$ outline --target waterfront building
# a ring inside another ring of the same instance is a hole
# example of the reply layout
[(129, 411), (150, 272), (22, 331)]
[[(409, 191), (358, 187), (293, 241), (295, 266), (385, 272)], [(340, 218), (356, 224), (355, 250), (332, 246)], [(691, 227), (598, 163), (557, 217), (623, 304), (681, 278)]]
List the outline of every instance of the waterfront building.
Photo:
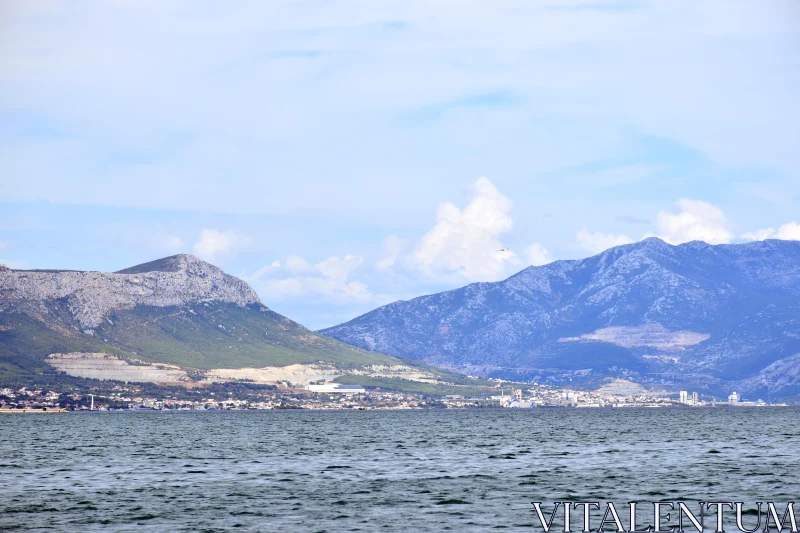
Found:
[(367, 391), (362, 387), (357, 385), (349, 385), (337, 383), (329, 383), (331, 382), (318, 385), (308, 385), (308, 390), (316, 393), (339, 394), (363, 394)]
[(561, 405), (577, 405), (577, 398), (575, 393), (571, 391), (561, 391)]

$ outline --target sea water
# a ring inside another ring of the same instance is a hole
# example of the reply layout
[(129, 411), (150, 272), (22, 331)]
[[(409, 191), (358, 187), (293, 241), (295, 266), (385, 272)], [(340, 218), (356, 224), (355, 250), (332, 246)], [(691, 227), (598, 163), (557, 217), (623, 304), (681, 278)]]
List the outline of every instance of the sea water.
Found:
[(542, 531), (531, 501), (688, 501), (794, 501), (800, 496), (800, 408), (594, 409), (552, 409), (502, 410), (138, 412), (76, 413), (47, 416), (6, 416), (0, 419), (0, 530), (77, 532), (280, 531), (314, 532), (365, 531)]

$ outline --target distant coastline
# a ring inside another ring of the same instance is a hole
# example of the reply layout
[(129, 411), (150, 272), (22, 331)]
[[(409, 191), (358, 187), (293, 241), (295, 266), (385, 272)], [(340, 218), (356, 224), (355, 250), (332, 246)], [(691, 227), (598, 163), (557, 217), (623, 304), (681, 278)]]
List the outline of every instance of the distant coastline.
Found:
[(43, 408), (41, 409), (0, 409), (0, 414), (60, 414), (69, 412), (69, 410), (61, 408)]

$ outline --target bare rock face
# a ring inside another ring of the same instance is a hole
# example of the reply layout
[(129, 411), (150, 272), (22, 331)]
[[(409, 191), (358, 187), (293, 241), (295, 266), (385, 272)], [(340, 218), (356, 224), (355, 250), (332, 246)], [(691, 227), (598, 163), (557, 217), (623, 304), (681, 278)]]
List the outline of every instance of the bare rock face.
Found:
[(18, 311), (39, 314), (45, 302), (65, 299), (70, 312), (84, 328), (90, 329), (98, 326), (114, 309), (127, 309), (139, 305), (162, 307), (208, 302), (223, 302), (243, 306), (260, 303), (258, 296), (248, 284), (239, 279), (224, 273), (221, 269), (190, 255), (181, 254), (126, 269), (116, 273), (72, 271), (0, 270), (0, 311)]
[(602, 328), (591, 333), (584, 334), (579, 337), (567, 337), (558, 339), (558, 342), (574, 342), (597, 341), (610, 343), (627, 348), (640, 347), (649, 347), (661, 350), (683, 350), (687, 347), (695, 345), (709, 339), (711, 335), (689, 331), (670, 331), (659, 324), (646, 324), (641, 326), (627, 327), (623, 326)]
[(73, 352), (52, 354), (46, 359), (47, 363), (59, 370), (73, 376), (95, 379), (137, 382), (172, 383), (188, 382), (190, 380), (185, 371), (176, 366), (156, 363), (141, 363), (134, 365), (113, 355), (102, 353), (87, 353)]

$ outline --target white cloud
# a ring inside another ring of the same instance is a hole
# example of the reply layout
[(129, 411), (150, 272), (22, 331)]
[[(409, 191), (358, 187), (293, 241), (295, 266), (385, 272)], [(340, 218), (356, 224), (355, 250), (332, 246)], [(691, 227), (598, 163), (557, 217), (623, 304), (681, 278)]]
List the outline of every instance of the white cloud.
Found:
[[(712, 244), (722, 244), (729, 243), (733, 237), (730, 230), (731, 224), (719, 207), (707, 202), (683, 198), (675, 203), (676, 212), (661, 211), (655, 219), (656, 233), (647, 233), (641, 238), (657, 237), (671, 244), (676, 245), (696, 240), (703, 241)], [(577, 235), (578, 242), (585, 249), (591, 252), (597, 253), (612, 247), (635, 242), (628, 235), (598, 232), (591, 233), (586, 229), (581, 229)], [(747, 234), (752, 238), (764, 235), (773, 229), (769, 229)], [(787, 227), (787, 235), (791, 231)], [(742, 238), (749, 238), (743, 234)]]
[(675, 213), (661, 212), (656, 217), (657, 236), (667, 242), (675, 245), (696, 240), (702, 241), (712, 244), (720, 244), (729, 243), (733, 236), (730, 230), (731, 225), (720, 208), (707, 202), (683, 198), (675, 204), (679, 211)]
[(525, 257), (529, 265), (538, 266), (552, 262), (553, 260), (551, 253), (539, 243), (533, 243), (525, 249)]
[(764, 229), (756, 230), (752, 232), (745, 233), (741, 235), (741, 238), (752, 241), (762, 241), (771, 238), (775, 233), (775, 229), (771, 227)]
[(463, 210), (450, 202), (443, 202), (438, 208), (436, 225), (423, 237), (408, 258), (410, 265), (431, 276), (456, 273), (472, 281), (497, 279), (505, 273), (508, 265), (518, 264), (519, 260), (514, 252), (504, 249), (498, 237), (511, 230), (513, 223), (509, 215), (512, 205), (511, 201), (499, 192), (492, 182), (485, 178), (480, 178), (471, 186), (472, 198)]
[(794, 221), (788, 223), (781, 226), (776, 234), (774, 238), (778, 239), (787, 240), (800, 240), (800, 224)]
[(363, 257), (347, 255), (341, 258), (333, 256), (312, 265), (302, 257), (290, 256), (260, 269), (251, 276), (244, 276), (245, 280), (252, 284), (266, 302), (284, 300), (307, 296), (322, 296), (327, 302), (337, 304), (367, 303), (373, 301), (373, 296), (365, 284), (349, 279), (353, 271), (359, 268), (363, 263)]
[(241, 249), (249, 245), (251, 241), (248, 237), (243, 236), (234, 231), (227, 231), (223, 232), (213, 229), (203, 229), (199, 240), (193, 247), (194, 253), (200, 257), (211, 260), (220, 254), (226, 253)]
[(741, 235), (741, 238), (751, 240), (756, 240), (761, 241), (767, 239), (794, 240), (800, 240), (800, 225), (795, 221), (793, 221), (782, 225), (776, 232), (773, 228), (769, 228), (758, 230)]
[[(680, 211), (676, 213), (660, 212), (656, 219), (658, 233), (646, 233), (643, 238), (655, 236), (671, 244), (675, 245), (696, 240), (703, 241), (712, 244), (725, 244), (731, 242), (733, 235), (730, 230), (731, 224), (720, 208), (707, 202), (686, 199), (681, 199), (675, 204)], [(741, 240), (762, 241), (768, 239), (791, 240), (800, 240), (800, 224), (794, 220), (780, 226), (777, 231), (772, 227), (757, 230), (740, 235)], [(578, 234), (578, 240), (585, 249), (596, 252), (619, 244), (623, 244), (634, 241), (623, 235), (595, 233), (591, 234), (583, 228)]]
[(609, 233), (607, 234), (599, 232), (590, 233), (587, 229), (583, 228), (577, 234), (577, 238), (580, 245), (585, 249), (593, 253), (599, 253), (609, 248), (635, 242), (631, 238), (625, 235)]

